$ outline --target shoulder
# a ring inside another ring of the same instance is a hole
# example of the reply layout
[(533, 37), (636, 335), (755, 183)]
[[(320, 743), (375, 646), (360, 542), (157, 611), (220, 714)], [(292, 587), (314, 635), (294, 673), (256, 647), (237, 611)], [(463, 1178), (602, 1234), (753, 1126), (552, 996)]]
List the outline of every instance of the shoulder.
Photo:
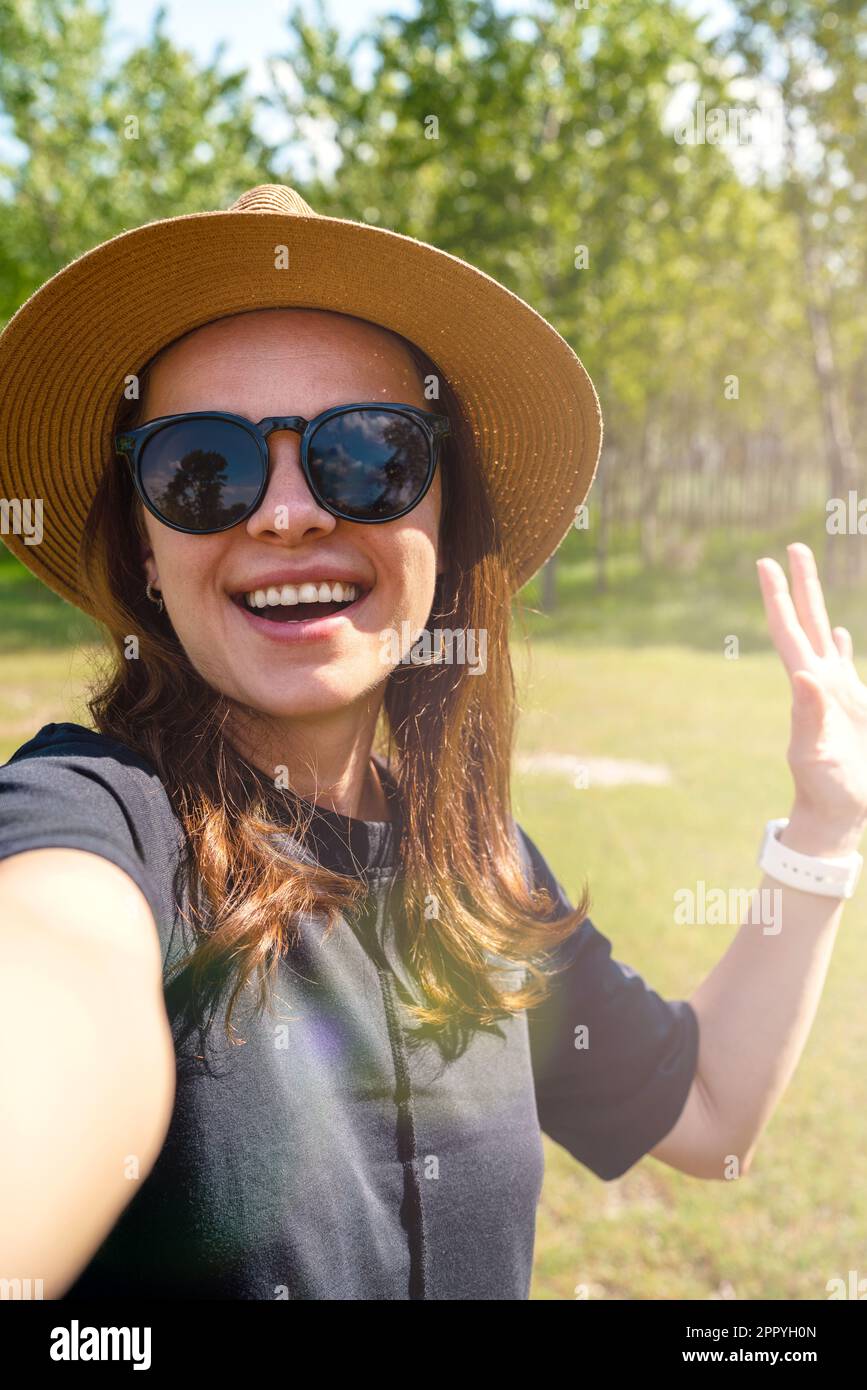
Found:
[(87, 801), (98, 801), (110, 797), (129, 808), (151, 816), (172, 816), (169, 799), (157, 772), (140, 753), (117, 740), (75, 723), (65, 722), (45, 725), (29, 740), (18, 748), (0, 769), (0, 792), (19, 787), (59, 791), (62, 786)]
[(34, 783), (50, 784), (61, 779), (64, 770), (78, 774), (80, 781), (133, 798), (137, 795), (156, 800), (166, 799), (166, 794), (157, 773), (142, 755), (119, 741), (76, 723), (65, 722), (45, 725), (29, 740), (18, 748), (0, 769), (0, 785), (17, 785), (25, 778)]
[(176, 820), (168, 795), (157, 772), (142, 754), (119, 741), (76, 723), (65, 722), (45, 725), (29, 740), (18, 748), (0, 769), (0, 801), (16, 792), (21, 796), (39, 797), (47, 808), (55, 797), (65, 803), (74, 801), (83, 809), (114, 805), (122, 810), (133, 829), (139, 821), (165, 827)]
[(556, 877), (542, 852), (526, 831), (517, 821), (513, 821), (513, 828), (518, 852), (526, 881), (531, 890), (545, 889), (551, 894), (557, 906), (557, 916), (571, 909), (571, 904), (562, 885)]
[(30, 758), (47, 758), (78, 757), (86, 759), (107, 759), (121, 766), (134, 766), (155, 776), (154, 771), (141, 755), (121, 742), (74, 722), (47, 723), (30, 739), (19, 747), (12, 755), (5, 766)]
[(0, 859), (35, 848), (60, 847), (81, 849), (104, 856), (126, 871), (142, 889), (155, 911), (165, 918), (169, 909), (169, 880), (183, 841), (183, 832), (158, 773), (141, 754), (118, 741), (75, 723), (46, 724), (0, 767)]

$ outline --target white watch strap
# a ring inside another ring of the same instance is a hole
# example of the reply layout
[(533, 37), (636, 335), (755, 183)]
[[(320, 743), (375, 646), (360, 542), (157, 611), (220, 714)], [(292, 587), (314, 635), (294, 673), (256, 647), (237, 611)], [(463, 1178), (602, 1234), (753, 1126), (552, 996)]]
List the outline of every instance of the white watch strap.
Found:
[(852, 897), (859, 879), (863, 863), (863, 856), (856, 851), (843, 858), (825, 858), (799, 853), (782, 844), (777, 837), (779, 832), (789, 824), (788, 818), (780, 818), (767, 822), (758, 861), (759, 867), (785, 885), (811, 893), (846, 899)]

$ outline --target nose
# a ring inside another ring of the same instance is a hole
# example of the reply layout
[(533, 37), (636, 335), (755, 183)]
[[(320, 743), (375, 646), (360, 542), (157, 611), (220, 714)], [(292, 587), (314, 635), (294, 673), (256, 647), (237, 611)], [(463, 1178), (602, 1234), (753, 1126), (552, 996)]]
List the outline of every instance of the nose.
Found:
[(320, 506), (308, 487), (301, 464), (300, 436), (306, 422), (300, 417), (280, 417), (262, 423), (268, 441), (270, 462), (268, 484), (258, 508), (247, 520), (247, 531), (251, 536), (264, 539), (274, 537), (292, 545), (329, 534), (337, 525), (337, 518)]

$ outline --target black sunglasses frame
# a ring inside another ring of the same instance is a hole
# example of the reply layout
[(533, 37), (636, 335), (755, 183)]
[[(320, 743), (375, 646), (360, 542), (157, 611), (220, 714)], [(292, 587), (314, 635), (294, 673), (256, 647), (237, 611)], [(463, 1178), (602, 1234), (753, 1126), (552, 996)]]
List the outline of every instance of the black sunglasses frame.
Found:
[[(191, 535), (216, 534), (242, 524), (257, 510), (267, 489), (271, 465), (268, 436), (276, 430), (290, 430), (301, 434), (301, 466), (308, 487), (318, 505), (335, 517), (358, 524), (381, 524), (400, 519), (420, 504), (432, 484), (439, 456), (439, 440), (450, 432), (450, 422), (447, 416), (426, 411), (410, 404), (373, 401), (367, 401), (331, 407), (309, 420), (300, 416), (266, 417), (255, 424), (244, 416), (215, 410), (182, 413), (156, 418), (134, 429), (117, 433), (114, 441), (116, 453), (127, 460), (136, 491), (146, 508), (158, 521), (174, 530)], [(162, 516), (146, 494), (141, 477), (141, 462), (145, 446), (154, 435), (170, 425), (193, 419), (225, 420), (241, 427), (255, 440), (262, 466), (262, 479), (255, 498), (243, 515), (224, 526), (202, 529), (181, 526)], [(335, 417), (361, 409), (371, 409), (409, 416), (422, 428), (429, 444), (429, 463), (424, 485), (416, 499), (395, 516), (364, 518), (343, 513), (320, 496), (314, 484), (308, 461), (309, 448), (318, 428)]]

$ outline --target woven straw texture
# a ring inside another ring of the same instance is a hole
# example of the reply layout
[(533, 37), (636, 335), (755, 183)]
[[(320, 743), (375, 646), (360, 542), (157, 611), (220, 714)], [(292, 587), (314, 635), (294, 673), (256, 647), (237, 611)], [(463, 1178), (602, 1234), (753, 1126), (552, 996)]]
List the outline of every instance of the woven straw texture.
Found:
[[(472, 430), (476, 462), (486, 476), (516, 590), (559, 548), (591, 486), (601, 449), (602, 421), (597, 394), (581, 362), (563, 338), (530, 306), (477, 268), (426, 243), (379, 227), (316, 214), (293, 189), (267, 184), (243, 194), (231, 209), (165, 219), (124, 232), (72, 261), (30, 296), (0, 335), (0, 498), (43, 501), (43, 540), (30, 546), (23, 535), (4, 534), (3, 541), (50, 589), (87, 611), (87, 596), (79, 587), (77, 554), (84, 523), (103, 469), (117, 465), (110, 435), (127, 376), (136, 374), (160, 348), (196, 327), (228, 315), (261, 308), (309, 307), (354, 315), (408, 337), (433, 359), (457, 394)], [(287, 268), (279, 268), (279, 247), (288, 247)]]

